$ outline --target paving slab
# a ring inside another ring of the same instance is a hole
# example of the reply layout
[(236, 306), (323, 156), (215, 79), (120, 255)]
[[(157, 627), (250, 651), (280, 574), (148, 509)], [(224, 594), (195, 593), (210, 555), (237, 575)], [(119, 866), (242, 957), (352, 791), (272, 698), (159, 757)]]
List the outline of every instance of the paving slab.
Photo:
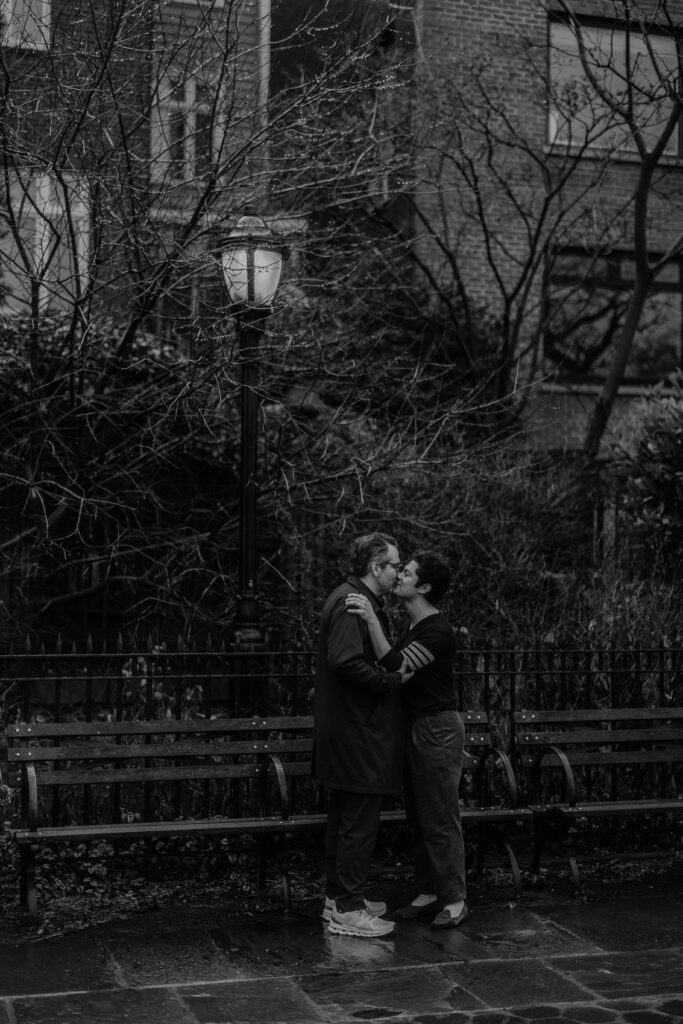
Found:
[(458, 965), (446, 965), (442, 969), (444, 975), (475, 996), (484, 1007), (503, 1008), (522, 1005), (560, 1003), (576, 1003), (587, 1002), (593, 998), (593, 993), (577, 981), (557, 970), (553, 963), (548, 964), (535, 958), (521, 960), (500, 962), (488, 961)]
[(648, 996), (661, 996), (668, 993), (683, 994), (683, 961), (678, 951), (648, 950), (573, 958), (557, 958), (553, 963), (554, 968), (597, 996), (609, 999)]
[(262, 981), (250, 981), (239, 983), (229, 982), (221, 985), (199, 986), (181, 989), (181, 997), (193, 1020), (205, 1024), (321, 1024), (326, 1020), (294, 981), (279, 979), (269, 979), (265, 985)]
[(262, 915), (256, 920), (248, 921), (233, 919), (210, 929), (212, 941), (225, 957), (232, 970), (246, 977), (284, 976), (304, 972), (350, 971), (362, 966), (365, 970), (369, 962), (378, 970), (395, 966), (396, 953), (391, 939), (363, 940), (340, 936), (330, 936), (319, 917), (314, 918), (306, 914), (274, 912)]
[(145, 989), (125, 989), (113, 991), (70, 994), (38, 998), (14, 1000), (12, 1004), (16, 1024), (129, 1024), (197, 1024), (195, 1019), (177, 993), (173, 990)]
[(607, 951), (613, 950), (664, 949), (683, 946), (683, 899), (673, 894), (665, 895), (655, 895), (645, 890), (639, 894), (635, 893), (627, 897), (610, 895), (605, 899), (596, 898), (593, 902), (564, 902), (549, 910), (553, 922), (581, 937), (585, 944)]
[(571, 930), (560, 920), (525, 909), (522, 903), (511, 903), (503, 907), (475, 912), (466, 921), (464, 926), (477, 946), (476, 955), (466, 959), (478, 959), (483, 955), (515, 959), (526, 956), (537, 956), (564, 953), (568, 954), (585, 952), (592, 945), (590, 939)]
[(218, 947), (212, 936), (212, 915), (207, 915), (207, 922), (197, 922), (197, 915), (172, 911), (154, 912), (143, 921), (139, 919), (126, 922), (108, 931), (99, 940), (105, 948), (109, 957), (116, 965), (117, 975), (121, 983), (130, 987), (139, 987), (147, 985), (180, 984), (211, 980), (240, 979), (249, 977), (249, 972), (243, 970), (232, 959), (229, 952)]
[(368, 972), (299, 979), (299, 985), (316, 1005), (328, 1011), (330, 1020), (390, 1019), (402, 1014), (440, 1017), (454, 1010), (485, 1009), (487, 1004), (478, 999), (436, 966), (417, 969), (411, 968), (380, 973)]
[(274, 912), (261, 915), (257, 921), (227, 920), (221, 925), (210, 928), (211, 941), (225, 954), (233, 969), (245, 976), (278, 975), (300, 972), (319, 972), (365, 970), (370, 966), (377, 970), (395, 968), (401, 964), (429, 964), (476, 958), (482, 956), (482, 946), (468, 934), (465, 928), (435, 933), (423, 922), (402, 922), (393, 935), (372, 940), (330, 934), (317, 913), (290, 913)]
[(76, 991), (84, 991), (110, 988), (116, 984), (115, 970), (108, 955), (88, 932), (79, 932), (49, 939), (23, 943), (16, 946), (0, 946), (0, 996), (9, 996)]

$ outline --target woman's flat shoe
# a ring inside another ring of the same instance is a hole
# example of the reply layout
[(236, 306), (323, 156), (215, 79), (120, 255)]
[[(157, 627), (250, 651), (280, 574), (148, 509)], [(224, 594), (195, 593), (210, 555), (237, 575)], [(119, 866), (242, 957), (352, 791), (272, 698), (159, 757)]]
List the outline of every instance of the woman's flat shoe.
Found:
[(434, 919), (431, 924), (431, 928), (435, 930), (453, 928), (459, 926), (465, 919), (468, 915), (468, 909), (465, 902), (462, 909), (458, 915), (452, 916), (447, 909), (441, 910)]
[(438, 901), (434, 900), (422, 905), (410, 904), (395, 911), (393, 915), (394, 919), (404, 920), (415, 919), (430, 916), (438, 905)]

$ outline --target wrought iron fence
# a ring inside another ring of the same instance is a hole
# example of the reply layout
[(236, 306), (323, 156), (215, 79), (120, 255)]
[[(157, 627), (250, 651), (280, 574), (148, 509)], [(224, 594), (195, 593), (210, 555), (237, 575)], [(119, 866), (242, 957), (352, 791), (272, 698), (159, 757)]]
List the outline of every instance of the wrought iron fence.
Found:
[(174, 651), (165, 644), (125, 645), (120, 638), (113, 650), (94, 651), (90, 643), (84, 652), (62, 650), (0, 654), (0, 716), (9, 721), (17, 719), (71, 720), (182, 719), (221, 715), (240, 716), (252, 714), (301, 714), (309, 711), (313, 672), (312, 655), (310, 651), (238, 652), (206, 644), (199, 651), (178, 641)]
[(678, 706), (683, 702), (683, 649), (669, 647), (662, 641), (650, 647), (626, 647), (557, 649), (541, 645), (530, 647), (465, 649), (460, 652), (457, 673), (460, 707), (486, 710), (502, 742), (509, 747), (514, 746), (514, 734), (511, 728), (512, 716), (516, 710), (526, 708), (563, 708)]
[[(0, 715), (4, 720), (40, 718), (102, 720), (210, 717), (214, 715), (305, 714), (312, 710), (311, 696), (314, 683), (314, 655), (310, 650), (234, 651), (205, 642), (200, 650), (179, 641), (172, 651), (166, 643), (126, 644), (119, 638), (112, 650), (95, 651), (91, 643), (83, 650), (0, 652)], [(677, 706), (683, 704), (683, 649), (669, 647), (662, 642), (647, 648), (626, 647), (566, 649), (537, 646), (501, 649), (490, 647), (464, 648), (458, 654), (456, 677), (460, 708), (486, 710), (503, 743), (511, 740), (510, 724), (513, 711), (526, 707), (589, 708), (603, 706)]]

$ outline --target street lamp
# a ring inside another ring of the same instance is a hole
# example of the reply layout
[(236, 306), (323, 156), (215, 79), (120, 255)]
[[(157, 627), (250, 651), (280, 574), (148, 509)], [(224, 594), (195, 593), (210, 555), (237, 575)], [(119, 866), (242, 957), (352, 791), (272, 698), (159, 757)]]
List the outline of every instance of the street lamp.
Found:
[(279, 284), (284, 260), (284, 248), (275, 242), (271, 232), (261, 218), (249, 215), (240, 218), (224, 244), (221, 259), (222, 270), (229, 297), (235, 314), (241, 362), (240, 562), (239, 581), (234, 629), (235, 646), (246, 647), (261, 645), (263, 641), (256, 584), (257, 576), (257, 443), (259, 402), (257, 392), (259, 341), (264, 319), (271, 310)]

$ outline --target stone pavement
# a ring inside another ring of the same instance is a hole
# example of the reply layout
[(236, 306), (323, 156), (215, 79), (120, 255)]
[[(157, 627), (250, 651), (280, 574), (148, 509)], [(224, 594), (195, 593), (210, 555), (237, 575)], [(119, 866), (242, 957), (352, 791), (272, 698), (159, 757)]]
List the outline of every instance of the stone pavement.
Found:
[[(471, 895), (471, 915), (459, 930), (431, 932), (427, 921), (401, 922), (396, 937), (372, 941), (329, 935), (319, 918), (320, 900), (295, 900), (291, 911), (272, 909), (229, 915), (218, 901), (213, 905), (166, 907), (70, 934), (0, 946), (0, 1024), (342, 1024), (372, 1021), (418, 1024), (571, 1024), (664, 1024), (683, 1021), (683, 865), (675, 866), (665, 875), (641, 882), (598, 888), (590, 899), (532, 891), (514, 902), (508, 889), (477, 883)], [(387, 891), (377, 883), (372, 896), (385, 895), (393, 908), (407, 900), (406, 884), (393, 881)]]

